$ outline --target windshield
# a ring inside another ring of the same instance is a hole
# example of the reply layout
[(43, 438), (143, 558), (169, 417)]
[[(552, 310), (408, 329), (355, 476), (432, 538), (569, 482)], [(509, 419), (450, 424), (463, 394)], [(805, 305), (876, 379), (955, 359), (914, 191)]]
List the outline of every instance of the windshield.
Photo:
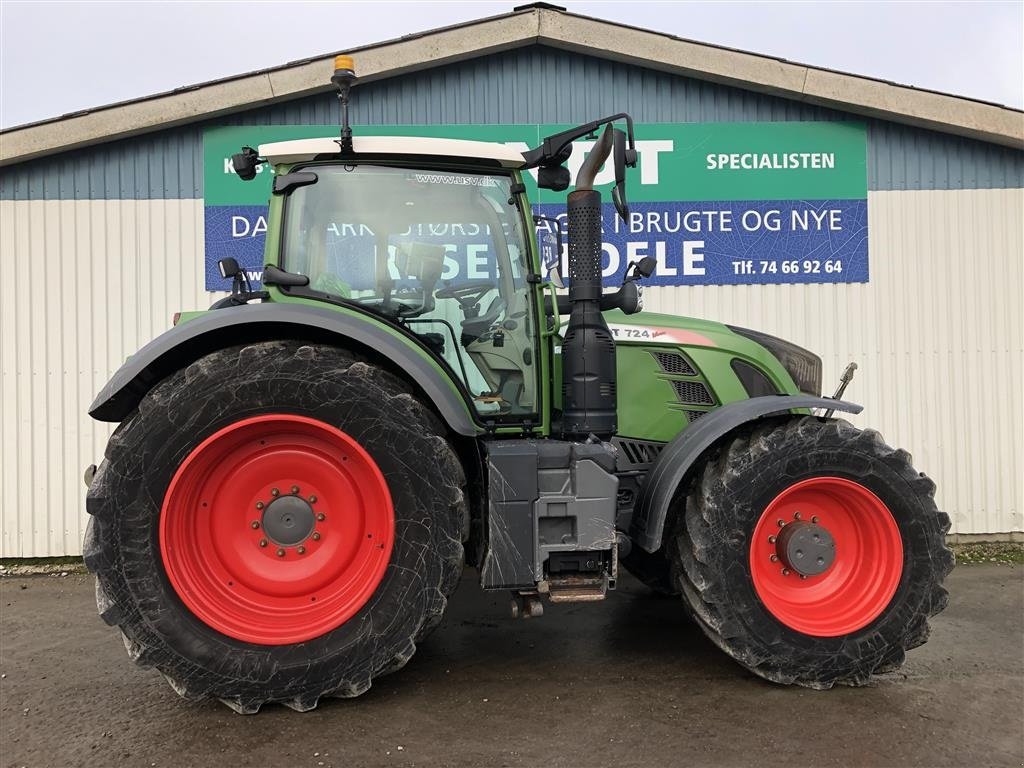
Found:
[(310, 277), (310, 289), (342, 299), (384, 316), (412, 332), (449, 365), (468, 387), (481, 414), (525, 414), (535, 412), (537, 375), (534, 365), (533, 316), (522, 218), (512, 199), (510, 176), (358, 165), (305, 166), (317, 176), (316, 183), (295, 188), (287, 198), (281, 268)]

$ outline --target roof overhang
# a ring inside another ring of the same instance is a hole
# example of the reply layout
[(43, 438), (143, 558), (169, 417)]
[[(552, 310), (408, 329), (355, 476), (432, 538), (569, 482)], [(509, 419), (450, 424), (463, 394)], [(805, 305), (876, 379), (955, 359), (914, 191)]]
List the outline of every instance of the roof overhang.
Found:
[[(361, 82), (370, 82), (510, 49), (539, 44), (818, 105), (1024, 150), (1024, 112), (1016, 109), (697, 42), (575, 14), (540, 4), (506, 14), (354, 49)], [(217, 117), (329, 90), (334, 54), (57, 118), (0, 132), (0, 166), (51, 154)]]

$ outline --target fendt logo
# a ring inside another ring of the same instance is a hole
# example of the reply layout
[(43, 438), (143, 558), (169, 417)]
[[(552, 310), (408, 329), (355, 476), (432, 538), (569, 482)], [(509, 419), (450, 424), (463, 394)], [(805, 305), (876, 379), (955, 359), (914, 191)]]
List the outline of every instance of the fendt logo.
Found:
[[(648, 286), (795, 283), (866, 282), (868, 278), (866, 127), (860, 123), (792, 123), (636, 124), (637, 165), (627, 171), (628, 219), (617, 217), (607, 192), (614, 180), (614, 164), (607, 162), (595, 177), (595, 187), (606, 193), (603, 218), (602, 273), (608, 286), (618, 285), (629, 263), (651, 255), (658, 264)], [(247, 270), (260, 270), (267, 227), (267, 206), (273, 169), (261, 164), (253, 181), (244, 183), (235, 174), (230, 158), (241, 146), (336, 135), (337, 126), (292, 126), (210, 128), (204, 133), (207, 290), (223, 290), (226, 284), (216, 271), (216, 260), (231, 255)], [(521, 153), (567, 127), (559, 125), (434, 125), (426, 126), (360, 126), (360, 135), (461, 139), (503, 144)], [(481, 249), (492, 247), (490, 238), (453, 237), (459, 222), (440, 222), (432, 240), (446, 248), (446, 274), (474, 276)], [(522, 177), (535, 212), (559, 220), (564, 234), (566, 193), (537, 188), (537, 169), (529, 169)], [(595, 140), (576, 141), (565, 165), (573, 183)], [(345, 233), (346, 222), (339, 216), (337, 237)], [(538, 233), (550, 230), (549, 224), (540, 223)], [(458, 183), (469, 184), (469, 175), (461, 175)], [(450, 185), (455, 176), (441, 174)]]

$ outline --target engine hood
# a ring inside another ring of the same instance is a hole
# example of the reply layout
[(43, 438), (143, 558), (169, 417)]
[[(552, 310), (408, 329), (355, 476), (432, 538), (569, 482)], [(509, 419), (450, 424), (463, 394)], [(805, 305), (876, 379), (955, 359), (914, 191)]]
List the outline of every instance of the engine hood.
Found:
[(618, 310), (604, 312), (604, 317), (617, 343), (632, 343), (655, 344), (734, 348), (739, 337), (724, 324), (701, 319), (649, 312), (643, 312), (627, 315)]

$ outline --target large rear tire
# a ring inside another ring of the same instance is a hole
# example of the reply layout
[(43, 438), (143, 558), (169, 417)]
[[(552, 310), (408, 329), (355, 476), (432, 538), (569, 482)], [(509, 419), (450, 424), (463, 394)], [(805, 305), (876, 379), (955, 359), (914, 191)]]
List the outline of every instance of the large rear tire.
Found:
[(711, 640), (751, 672), (774, 682), (823, 689), (838, 683), (864, 685), (874, 673), (889, 671), (903, 664), (906, 651), (926, 642), (929, 618), (943, 609), (949, 598), (941, 583), (955, 562), (943, 538), (950, 525), (948, 516), (935, 508), (933, 482), (912, 468), (909, 453), (886, 446), (876, 431), (860, 431), (844, 421), (797, 417), (767, 422), (747, 434), (735, 438), (707, 461), (688, 495), (669, 543), (675, 579), (699, 625)]
[(461, 574), (466, 510), (463, 470), (440, 422), (400, 378), (339, 348), (279, 340), (214, 352), (156, 385), (114, 433), (86, 498), (90, 516), (84, 559), (97, 578), (97, 603), (102, 618), (121, 629), (130, 657), (144, 667), (156, 667), (186, 699), (217, 698), (240, 713), (251, 713), (272, 701), (303, 711), (314, 708), (322, 696), (353, 697), (366, 691), (376, 677), (404, 666), (425, 634), (437, 624)]

